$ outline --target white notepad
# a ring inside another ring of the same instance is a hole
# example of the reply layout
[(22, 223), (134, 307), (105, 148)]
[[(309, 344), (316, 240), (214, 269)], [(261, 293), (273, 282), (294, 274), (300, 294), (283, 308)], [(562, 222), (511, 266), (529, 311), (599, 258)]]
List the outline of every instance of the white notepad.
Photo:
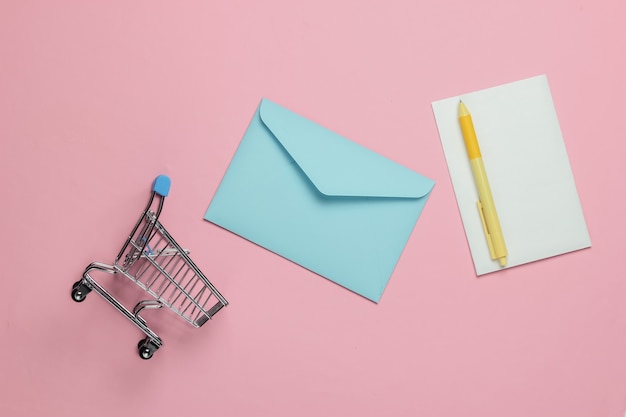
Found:
[(589, 247), (591, 243), (546, 76), (542, 75), (524, 80), (434, 102), (432, 105), (458, 205), (477, 275), (481, 275), (502, 269), (497, 260), (491, 260), (476, 202), (478, 198), (458, 120), (458, 106), (460, 98), (466, 104), (472, 116), (485, 167), (508, 251), (507, 268)]

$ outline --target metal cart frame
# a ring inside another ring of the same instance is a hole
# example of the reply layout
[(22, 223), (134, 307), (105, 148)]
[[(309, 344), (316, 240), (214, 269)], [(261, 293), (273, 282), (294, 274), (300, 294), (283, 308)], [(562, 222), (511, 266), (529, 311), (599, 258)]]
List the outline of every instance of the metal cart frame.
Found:
[[(143, 359), (150, 359), (163, 344), (162, 340), (147, 324), (141, 314), (144, 309), (159, 309), (166, 306), (195, 327), (200, 328), (219, 311), (229, 303), (205, 276), (189, 257), (189, 251), (181, 248), (158, 220), (163, 206), (164, 199), (168, 195), (171, 182), (167, 176), (160, 175), (154, 181), (149, 202), (121, 249), (112, 265), (94, 261), (86, 267), (81, 280), (74, 283), (71, 293), (72, 299), (77, 302), (82, 302), (91, 291), (95, 291), (140, 329), (147, 336), (138, 342), (138, 354)], [(151, 296), (151, 298), (139, 301), (131, 311), (95, 280), (92, 275), (93, 270), (125, 276)]]

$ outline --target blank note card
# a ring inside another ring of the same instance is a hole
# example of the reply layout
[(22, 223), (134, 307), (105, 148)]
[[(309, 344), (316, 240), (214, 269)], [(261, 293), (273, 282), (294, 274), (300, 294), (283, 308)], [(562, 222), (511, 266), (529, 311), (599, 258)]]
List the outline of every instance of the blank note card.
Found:
[(458, 120), (458, 103), (461, 98), (471, 113), (508, 251), (507, 268), (589, 247), (591, 243), (546, 76), (545, 75), (433, 102), (432, 106), (477, 276), (502, 269), (490, 256), (476, 203), (478, 198)]

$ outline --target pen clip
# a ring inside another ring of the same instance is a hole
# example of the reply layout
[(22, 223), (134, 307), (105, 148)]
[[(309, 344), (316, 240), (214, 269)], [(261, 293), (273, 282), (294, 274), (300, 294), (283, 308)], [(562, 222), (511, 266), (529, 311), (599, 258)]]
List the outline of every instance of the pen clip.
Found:
[(493, 245), (492, 238), (489, 232), (485, 219), (483, 209), (483, 207), (479, 199), (479, 201), (477, 201), (477, 205), (480, 216), (482, 222), (483, 228), (490, 254), (491, 258), (494, 259), (496, 258), (495, 250)]

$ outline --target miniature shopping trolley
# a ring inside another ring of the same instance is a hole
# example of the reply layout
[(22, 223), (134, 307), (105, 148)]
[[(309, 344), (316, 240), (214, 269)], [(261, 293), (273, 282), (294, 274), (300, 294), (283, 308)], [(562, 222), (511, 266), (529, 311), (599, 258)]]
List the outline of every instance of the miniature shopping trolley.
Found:
[[(99, 294), (138, 327), (147, 336), (138, 343), (138, 355), (144, 359), (150, 359), (163, 342), (148, 326), (141, 314), (144, 309), (156, 309), (167, 307), (195, 327), (201, 327), (228, 303), (225, 299), (192, 261), (189, 256), (189, 251), (182, 249), (158, 220), (163, 206), (164, 199), (169, 193), (170, 179), (162, 174), (155, 179), (148, 204), (131, 232), (112, 265), (96, 262), (91, 263), (84, 271), (82, 279), (73, 285), (71, 293), (72, 299), (81, 303), (92, 290)], [(100, 271), (125, 277), (129, 279), (152, 297), (138, 302), (131, 311), (100, 285), (91, 275), (92, 271)]]

